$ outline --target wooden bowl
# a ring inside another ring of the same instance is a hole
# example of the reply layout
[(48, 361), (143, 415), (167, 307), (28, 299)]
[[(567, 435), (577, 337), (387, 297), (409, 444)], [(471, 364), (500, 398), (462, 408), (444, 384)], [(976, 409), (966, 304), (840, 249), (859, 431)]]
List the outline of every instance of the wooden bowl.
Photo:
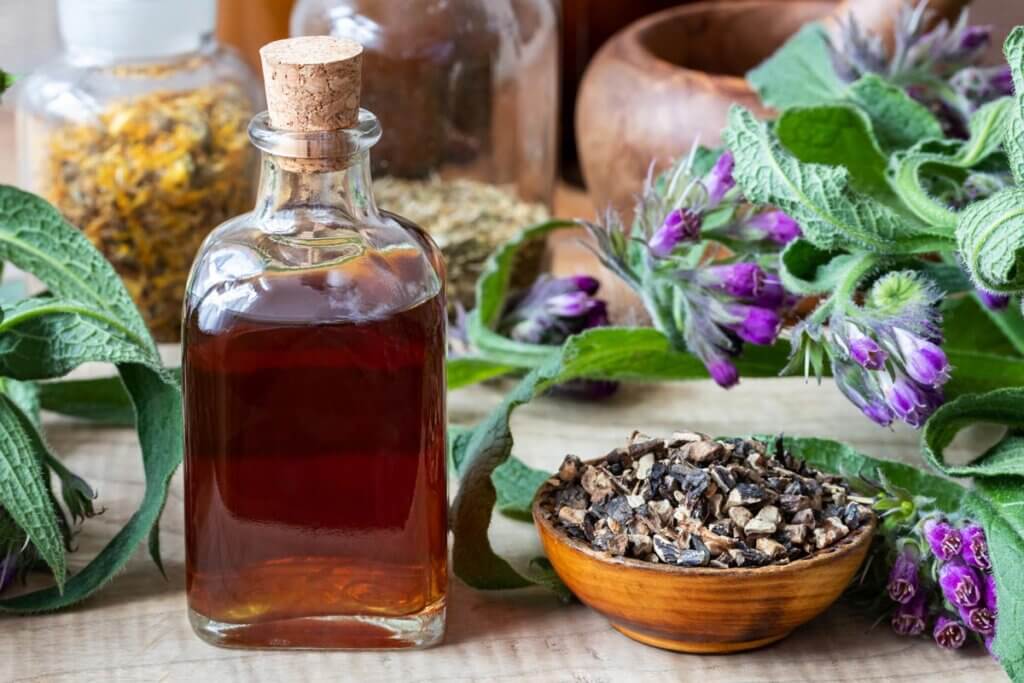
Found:
[(689, 653), (719, 654), (758, 648), (780, 640), (827, 609), (848, 586), (865, 559), (876, 525), (875, 518), (833, 546), (786, 565), (731, 569), (685, 568), (610, 556), (597, 551), (557, 529), (540, 504), (552, 485), (545, 484), (534, 499), (532, 514), (546, 554), (560, 578), (580, 600), (606, 617), (614, 628), (630, 638), (652, 646)]
[[(665, 10), (634, 22), (611, 38), (592, 60), (582, 80), (576, 104), (576, 137), (582, 172), (595, 207), (600, 213), (610, 206), (628, 218), (653, 160), (659, 170), (689, 151), (695, 140), (707, 146), (719, 146), (729, 107), (736, 102), (762, 116), (769, 114), (745, 80), (745, 73), (762, 62), (807, 22), (852, 14), (866, 30), (888, 35), (902, 3), (889, 0), (737, 0), (728, 2), (702, 2)], [(968, 0), (929, 0), (936, 19), (953, 19)], [(832, 31), (837, 24), (830, 20), (825, 25)]]

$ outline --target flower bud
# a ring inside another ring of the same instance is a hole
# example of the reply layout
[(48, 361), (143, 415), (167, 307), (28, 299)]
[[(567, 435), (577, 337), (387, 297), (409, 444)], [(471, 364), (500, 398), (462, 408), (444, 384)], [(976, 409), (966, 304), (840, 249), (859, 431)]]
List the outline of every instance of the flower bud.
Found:
[(570, 283), (578, 290), (584, 292), (589, 296), (594, 296), (600, 287), (599, 281), (594, 277), (587, 275), (575, 275), (564, 279)]
[(908, 375), (917, 382), (928, 387), (939, 387), (949, 380), (950, 365), (945, 354), (939, 346), (912, 333), (902, 328), (893, 328), (893, 335), (899, 348), (902, 359)]
[(891, 624), (894, 631), (900, 635), (917, 636), (924, 632), (927, 618), (927, 600), (924, 592), (918, 592), (908, 603), (900, 605), (892, 617)]
[(718, 159), (712, 169), (703, 181), (708, 194), (707, 208), (713, 208), (719, 205), (723, 198), (736, 184), (733, 177), (734, 161), (733, 154), (729, 151), (725, 151)]
[(705, 364), (713, 380), (720, 386), (724, 388), (729, 388), (738, 383), (739, 379), (738, 371), (735, 365), (730, 361), (724, 358), (716, 358)]
[(900, 604), (908, 604), (920, 590), (920, 584), (918, 560), (918, 553), (909, 547), (904, 549), (896, 559), (891, 569), (887, 585), (889, 597), (894, 601)]
[(961, 530), (960, 536), (962, 540), (961, 557), (968, 565), (987, 572), (992, 569), (985, 533), (981, 526), (976, 524), (970, 524)]
[(590, 312), (594, 306), (594, 302), (584, 291), (577, 291), (554, 296), (548, 299), (545, 304), (546, 311), (555, 316), (571, 318), (584, 315)]
[(757, 264), (744, 262), (727, 265), (714, 265), (701, 268), (698, 273), (698, 282), (704, 286), (730, 295), (739, 298), (753, 298), (762, 290), (766, 277), (765, 273)]
[(1006, 309), (1011, 301), (1009, 295), (991, 292), (987, 290), (979, 288), (977, 291), (977, 295), (982, 304), (987, 308), (991, 310), (998, 311)]
[(937, 558), (947, 562), (959, 556), (962, 548), (962, 539), (961, 532), (946, 522), (935, 519), (927, 519), (923, 526), (924, 535), (932, 551)]
[(766, 273), (764, 277), (760, 291), (749, 302), (758, 307), (773, 309), (777, 309), (785, 303), (787, 294), (783, 286), (779, 277), (770, 273)]
[(966, 642), (968, 633), (966, 628), (963, 623), (958, 620), (942, 614), (936, 621), (933, 631), (933, 637), (935, 642), (941, 647), (945, 649), (960, 649)]
[(978, 605), (982, 599), (983, 589), (974, 570), (958, 561), (943, 564), (939, 571), (939, 585), (942, 590), (943, 594), (950, 603), (960, 608), (972, 608)]
[(682, 243), (695, 241), (699, 238), (702, 220), (701, 215), (688, 208), (680, 208), (669, 213), (661, 227), (653, 234), (648, 243), (651, 253), (658, 258), (666, 258)]
[(866, 369), (871, 370), (881, 370), (888, 359), (888, 355), (875, 340), (863, 333), (853, 325), (848, 325), (847, 329), (849, 336), (848, 346), (850, 355), (853, 360)]
[(746, 226), (756, 239), (768, 239), (780, 245), (785, 245), (801, 236), (802, 231), (799, 225), (794, 219), (784, 212), (779, 210), (769, 210), (752, 216), (747, 222)]
[(774, 343), (778, 335), (781, 321), (777, 313), (770, 309), (742, 304), (734, 304), (728, 307), (729, 313), (738, 321), (728, 325), (740, 338), (750, 343), (758, 345), (770, 345)]

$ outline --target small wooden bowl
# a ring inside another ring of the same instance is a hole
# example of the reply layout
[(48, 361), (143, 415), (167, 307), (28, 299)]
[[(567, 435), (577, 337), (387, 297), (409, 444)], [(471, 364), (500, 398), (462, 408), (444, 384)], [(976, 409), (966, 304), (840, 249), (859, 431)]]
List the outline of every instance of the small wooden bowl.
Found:
[(691, 653), (720, 654), (758, 648), (780, 640), (827, 609), (847, 587), (866, 557), (876, 525), (875, 517), (834, 546), (788, 564), (745, 569), (685, 568), (615, 557), (597, 551), (558, 530), (540, 507), (551, 485), (545, 484), (534, 499), (532, 514), (546, 554), (560, 578), (581, 601), (605, 616), (616, 630), (637, 641), (665, 649)]

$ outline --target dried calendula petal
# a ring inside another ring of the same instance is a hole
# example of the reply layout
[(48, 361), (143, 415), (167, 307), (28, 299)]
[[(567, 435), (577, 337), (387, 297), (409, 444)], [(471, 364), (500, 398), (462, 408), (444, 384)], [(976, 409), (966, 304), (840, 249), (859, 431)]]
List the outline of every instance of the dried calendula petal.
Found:
[(572, 538), (586, 537), (593, 548), (615, 555), (683, 567), (756, 567), (772, 564), (784, 564), (839, 542), (870, 519), (870, 509), (851, 496), (844, 480), (817, 472), (776, 444), (774, 448), (753, 440), (734, 439), (717, 441), (694, 432), (680, 432), (662, 441), (635, 431), (623, 447), (610, 451), (599, 465), (586, 465), (570, 457), (548, 484), (556, 489), (549, 495), (559, 523)]
[(252, 102), (240, 86), (229, 82), (188, 90), (151, 92), (114, 101), (93, 120), (66, 124), (51, 130), (45, 164), (41, 167), (40, 190), (74, 226), (78, 227), (115, 267), (157, 341), (176, 341), (180, 335), (182, 301), (192, 260), (206, 235), (224, 221), (253, 207), (256, 155), (248, 143), (247, 126), (254, 112)]

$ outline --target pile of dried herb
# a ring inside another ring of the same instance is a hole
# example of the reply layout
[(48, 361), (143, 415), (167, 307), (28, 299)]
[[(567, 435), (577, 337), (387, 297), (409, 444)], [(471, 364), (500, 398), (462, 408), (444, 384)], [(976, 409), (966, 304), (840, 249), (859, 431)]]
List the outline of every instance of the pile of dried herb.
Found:
[[(501, 245), (515, 237), (523, 227), (540, 223), (548, 219), (549, 213), (545, 205), (518, 200), (512, 189), (467, 179), (445, 179), (435, 176), (425, 180), (409, 180), (385, 176), (374, 183), (374, 190), (379, 206), (414, 221), (429, 232), (444, 254), (448, 271), (449, 301), (457, 301), (468, 308), (473, 306), (476, 282), (483, 270), (488, 257)], [(544, 244), (538, 242), (520, 253), (516, 271), (523, 280), (517, 284), (528, 285), (538, 273)]]
[(763, 442), (750, 439), (715, 440), (698, 433), (675, 433), (668, 439), (656, 439), (634, 432), (625, 448), (616, 448), (596, 464), (584, 464), (577, 456), (568, 455), (550, 484), (554, 486), (546, 501), (546, 508), (566, 534), (610, 555), (688, 567), (753, 567), (791, 562), (836, 544), (871, 519), (870, 498), (854, 497), (844, 479), (819, 472), (785, 450), (780, 439), (772, 450)]
[(185, 285), (194, 255), (206, 235), (220, 223), (252, 207), (256, 159), (248, 142), (247, 125), (254, 112), (250, 99), (238, 86), (228, 83), (182, 91), (159, 91), (114, 101), (93, 120), (59, 126), (49, 133), (47, 159), (36, 182), (42, 194), (58, 208), (72, 225), (78, 227), (115, 267), (157, 341), (176, 341), (180, 333), (180, 314)]

